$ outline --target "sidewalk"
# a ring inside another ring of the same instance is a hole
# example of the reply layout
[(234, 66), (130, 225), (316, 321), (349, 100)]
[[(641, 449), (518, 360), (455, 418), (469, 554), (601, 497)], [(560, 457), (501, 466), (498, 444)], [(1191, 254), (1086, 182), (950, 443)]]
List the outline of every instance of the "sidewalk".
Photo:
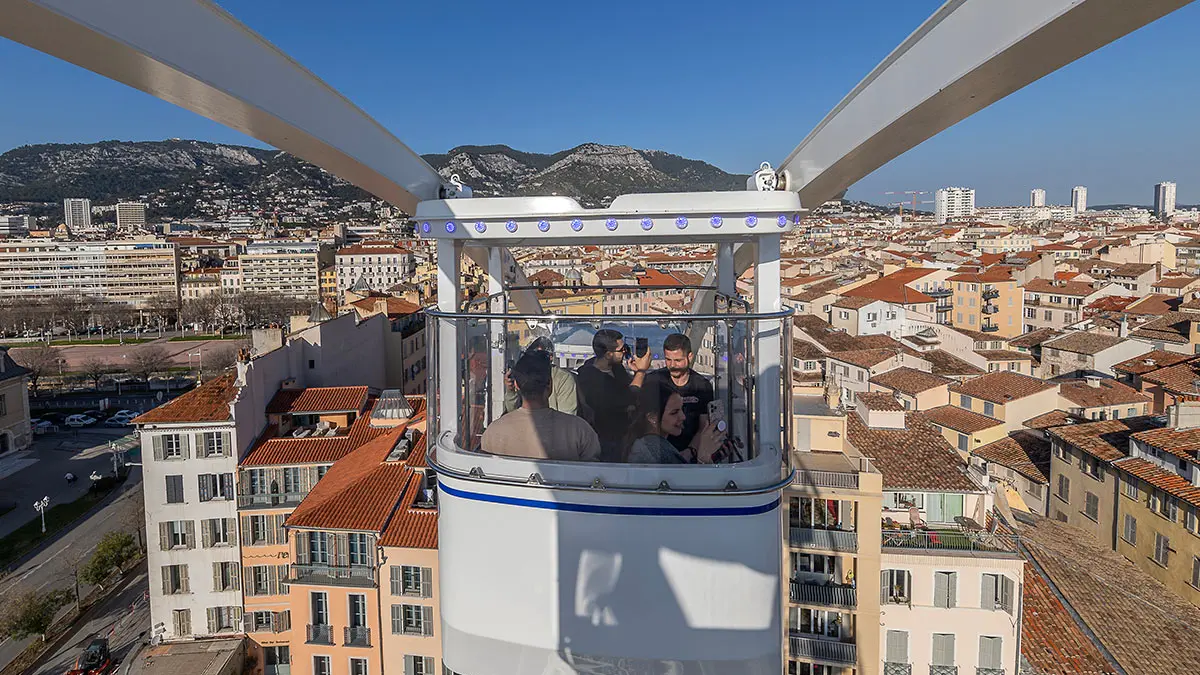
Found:
[[(30, 449), (0, 457), (0, 500), (16, 507), (0, 516), (0, 537), (4, 537), (39, 515), (33, 508), (33, 503), (45, 496), (49, 496), (51, 506), (71, 502), (84, 495), (92, 484), (88, 476), (94, 471), (106, 476), (112, 472), (112, 459), (108, 449), (110, 440), (125, 444), (126, 438), (111, 432), (83, 430), (76, 436), (73, 431), (50, 434), (37, 438)], [(64, 477), (68, 471), (80, 478), (72, 485), (68, 485)]]

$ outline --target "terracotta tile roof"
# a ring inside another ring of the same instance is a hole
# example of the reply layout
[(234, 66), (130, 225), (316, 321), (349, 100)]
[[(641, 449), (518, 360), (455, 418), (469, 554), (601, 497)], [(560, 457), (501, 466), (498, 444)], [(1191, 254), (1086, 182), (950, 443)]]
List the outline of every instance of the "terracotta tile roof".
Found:
[(1013, 338), (1008, 341), (1009, 346), (1017, 348), (1031, 348), (1039, 346), (1045, 342), (1061, 336), (1063, 332), (1050, 328), (1044, 328), (1032, 331)]
[(969, 377), (984, 374), (985, 371), (941, 349), (920, 352), (920, 357), (931, 364), (933, 374), (948, 377)]
[(1131, 374), (1141, 375), (1185, 361), (1193, 356), (1160, 350), (1153, 350), (1136, 357), (1116, 364), (1112, 367), (1114, 371)]
[(904, 394), (914, 395), (941, 386), (949, 385), (953, 380), (905, 366), (888, 371), (871, 377), (870, 382)]
[(1057, 384), (1044, 381), (1030, 376), (1008, 371), (996, 371), (951, 386), (950, 391), (993, 402), (1003, 404), (1051, 389), (1057, 388)]
[(923, 411), (929, 422), (964, 433), (971, 434), (994, 427), (1002, 425), (1003, 421), (951, 405), (944, 405)]
[(887, 349), (862, 349), (864, 350), (844, 351), (834, 352), (827, 354), (828, 358), (868, 369), (896, 356), (896, 351)]
[(438, 545), (438, 510), (434, 508), (422, 508), (414, 505), (424, 484), (424, 475), (417, 471), (410, 479), (406, 490), (401, 499), (399, 508), (384, 532), (380, 540), (380, 545), (388, 547), (435, 549)]
[(1152, 263), (1126, 263), (1121, 265), (1112, 271), (1111, 276), (1129, 277), (1130, 278), (1139, 276), (1151, 270), (1155, 269), (1156, 265)]
[(536, 284), (555, 284), (560, 283), (565, 280), (565, 276), (551, 269), (547, 268), (528, 276), (527, 280), (531, 283)]
[(978, 342), (991, 342), (995, 341), (1002, 342), (1006, 342), (1008, 338), (980, 331), (971, 330), (964, 327), (956, 326), (947, 326), (947, 327)]
[(1042, 484), (1049, 484), (1051, 445), (1048, 440), (1030, 433), (1018, 432), (973, 450), (971, 454), (1012, 469), (1025, 477)]
[(1154, 287), (1178, 289), (1184, 288), (1200, 280), (1200, 278), (1188, 276), (1169, 276), (1161, 279), (1153, 284)]
[(827, 352), (841, 352), (879, 349), (900, 350), (909, 355), (921, 356), (916, 352), (890, 337), (885, 335), (852, 336), (848, 332), (833, 329), (830, 324), (818, 317), (810, 315), (798, 315), (793, 318), (794, 326), (802, 331)]
[(1009, 350), (974, 350), (976, 354), (989, 361), (1033, 361), (1034, 357), (1028, 353)]
[(1188, 360), (1141, 375), (1143, 382), (1158, 384), (1171, 393), (1190, 395), (1200, 394), (1200, 387), (1195, 383), (1200, 377), (1200, 361), (1190, 357)]
[(1124, 458), (1128, 455), (1129, 439), (1133, 434), (1160, 426), (1154, 417), (1144, 416), (1112, 420), (1107, 420), (1055, 427), (1047, 430), (1050, 435), (1101, 460), (1109, 462)]
[(872, 410), (885, 411), (903, 411), (904, 407), (891, 393), (883, 392), (858, 392), (854, 394), (856, 401), (865, 405)]
[(1183, 303), (1183, 298), (1157, 293), (1151, 293), (1125, 306), (1124, 311), (1130, 314), (1153, 316), (1164, 316), (1173, 311), (1177, 311)]
[(1054, 593), (1044, 579), (1028, 561), (1025, 565), (1023, 591), (1024, 611), (1021, 630), (1021, 656), (1035, 668), (1038, 675), (1116, 675), (1118, 671), (1105, 659), (1100, 651), (1074, 620), (1071, 614)]
[(382, 305), (383, 313), (390, 317), (403, 316), (420, 312), (422, 307), (405, 299), (396, 297), (382, 297), (372, 296), (350, 303), (353, 306), (366, 312), (378, 312)]
[(1064, 411), (1058, 410), (1054, 410), (1047, 413), (1042, 414), (1024, 421), (1023, 424), (1026, 428), (1037, 430), (1045, 430), (1054, 427), (1080, 422), (1082, 420)]
[(1038, 518), (1035, 526), (1019, 527), (1024, 556), (1034, 561), (1070, 606), (1126, 672), (1151, 675), (1193, 675), (1200, 660), (1200, 609), (1179, 597), (1119, 553), (1097, 543), (1091, 533), (1050, 519)]
[(798, 339), (793, 337), (792, 357), (797, 359), (804, 360), (816, 360), (823, 359), (825, 355), (817, 346), (810, 342)]
[(1193, 460), (1197, 460), (1197, 451), (1200, 447), (1200, 428), (1178, 429), (1171, 427), (1164, 427), (1144, 431), (1133, 434), (1133, 438), (1175, 456)]
[(182, 395), (139, 416), (133, 420), (134, 424), (184, 423), (194, 422), (220, 422), (232, 419), (230, 405), (234, 400), (239, 390), (235, 382), (235, 374), (229, 373), (216, 378)]
[(398, 440), (402, 437), (405, 429), (402, 425), (360, 446), (335, 463), (304, 499), (287, 518), (287, 527), (383, 532), (408, 484), (413, 472), (403, 462), (386, 462), (387, 458)]
[(316, 387), (292, 390), (280, 389), (268, 404), (266, 410), (266, 414), (336, 412), (357, 411), (362, 409), (368, 398), (368, 386), (351, 386), (347, 387)]
[(336, 256), (363, 255), (401, 255), (411, 253), (408, 249), (394, 244), (390, 242), (382, 243), (369, 243), (365, 242), (363, 243), (344, 247), (337, 250)]
[(982, 489), (966, 475), (965, 465), (955, 450), (951, 448), (940, 433), (925, 420), (921, 413), (906, 413), (906, 429), (869, 429), (857, 414), (847, 415), (847, 437), (852, 446), (872, 459), (882, 473), (884, 490), (917, 489), (944, 491), (978, 492)]
[(903, 305), (916, 304), (928, 304), (936, 302), (934, 298), (920, 291), (907, 286), (908, 277), (919, 278), (933, 272), (933, 269), (913, 268), (906, 268), (918, 270), (921, 274), (915, 276), (902, 270), (845, 292), (843, 296), (865, 298)]
[(859, 309), (877, 301), (873, 298), (844, 296), (837, 299), (831, 306), (845, 309)]
[(821, 283), (814, 284), (795, 296), (796, 300), (804, 302), (813, 302), (827, 295), (835, 293), (838, 288), (844, 284), (835, 278)]
[(1056, 349), (1077, 354), (1094, 355), (1124, 342), (1125, 338), (1110, 334), (1092, 333), (1084, 331), (1072, 331), (1061, 337), (1043, 344), (1043, 349)]
[(1098, 382), (1098, 386), (1091, 386), (1085, 381), (1074, 380), (1060, 382), (1060, 395), (1065, 399), (1083, 408), (1088, 408), (1117, 405), (1147, 403), (1151, 402), (1151, 398), (1124, 384), (1115, 380), (1103, 379)]
[(1170, 342), (1180, 344), (1188, 344), (1191, 322), (1199, 320), (1195, 314), (1188, 312), (1168, 312), (1159, 318), (1142, 325), (1130, 332), (1131, 336), (1153, 341)]
[(999, 267), (993, 267), (979, 273), (969, 273), (957, 274), (948, 278), (947, 281), (955, 282), (959, 281), (975, 283), (992, 283), (1013, 281), (1012, 277), (1011, 270)]
[(1140, 457), (1131, 457), (1114, 462), (1114, 466), (1163, 491), (1184, 501), (1193, 506), (1200, 507), (1200, 489), (1174, 472), (1170, 472)]
[(1055, 281), (1039, 278), (1028, 280), (1024, 285), (1024, 290), (1028, 292), (1077, 297), (1083, 297), (1089, 295), (1095, 291), (1092, 285), (1087, 283), (1074, 281)]
[(266, 466), (334, 463), (365, 443), (391, 430), (371, 427), (369, 411), (365, 411), (353, 422), (345, 435), (299, 438), (275, 436), (278, 432), (276, 425), (269, 425), (254, 446), (241, 461), (241, 466)]

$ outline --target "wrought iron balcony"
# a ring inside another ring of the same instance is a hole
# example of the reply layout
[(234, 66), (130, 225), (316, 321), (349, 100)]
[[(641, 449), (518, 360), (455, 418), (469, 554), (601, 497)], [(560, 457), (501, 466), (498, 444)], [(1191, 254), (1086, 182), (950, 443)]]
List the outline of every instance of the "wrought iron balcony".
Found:
[(986, 333), (989, 332), (995, 332), (999, 330), (999, 325), (992, 323), (986, 323), (981, 326), (981, 331)]
[(992, 668), (976, 667), (976, 675), (1005, 675), (1006, 671), (1002, 668)]
[(982, 313), (987, 315), (994, 314), (998, 313), (1000, 308), (996, 305), (992, 304), (986, 304), (981, 309)]
[(1030, 306), (1037, 306), (1041, 304), (1042, 300), (1040, 296), (1028, 296), (1025, 300), (1025, 305)]
[(953, 305), (948, 303), (942, 304), (944, 303), (940, 303), (935, 306), (935, 310), (938, 312), (949, 312), (953, 309)]
[(906, 663), (884, 662), (883, 675), (912, 675), (912, 664)]
[(837, 607), (853, 608), (857, 606), (856, 599), (856, 590), (853, 586), (841, 584), (829, 584), (813, 583), (796, 580), (791, 580), (790, 585), (790, 598), (792, 602)]
[(957, 665), (941, 665), (931, 664), (929, 673), (932, 675), (958, 675), (959, 669)]
[(985, 300), (997, 299), (1000, 295), (999, 289), (985, 289), (982, 293), (982, 298)]
[(291, 564), (291, 583), (321, 585), (368, 587), (375, 587), (375, 568), (371, 566), (340, 566), (321, 564)]
[(857, 533), (849, 531), (817, 529), (813, 528), (790, 528), (790, 545), (797, 548), (828, 550), (838, 552), (857, 552), (858, 548)]
[(344, 646), (363, 647), (371, 647), (370, 636), (370, 628), (365, 626), (348, 626), (344, 628)]
[(937, 288), (924, 292), (929, 296), (935, 298), (943, 298), (948, 297), (952, 295), (952, 289), (948, 288)]
[(289, 492), (283, 493), (239, 494), (237, 498), (239, 509), (251, 509), (285, 507), (298, 505), (307, 495), (307, 493)]
[(957, 529), (901, 530), (883, 528), (882, 533), (882, 547), (915, 550), (934, 550), (975, 551), (1016, 555), (1017, 549), (1018, 535), (1001, 532), (966, 532)]
[(795, 658), (850, 665), (857, 664), (856, 644), (841, 642), (834, 640), (809, 637), (804, 634), (792, 633), (789, 636), (789, 648), (791, 655)]
[(323, 624), (307, 624), (306, 637), (306, 643), (310, 644), (333, 645), (333, 631), (331, 625)]

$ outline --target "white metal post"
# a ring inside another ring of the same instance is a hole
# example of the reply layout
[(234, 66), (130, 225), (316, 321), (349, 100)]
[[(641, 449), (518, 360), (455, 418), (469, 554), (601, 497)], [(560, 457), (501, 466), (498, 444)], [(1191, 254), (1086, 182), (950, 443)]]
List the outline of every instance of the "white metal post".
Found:
[[(438, 409), (434, 413), (438, 418), (438, 427), (441, 433), (459, 431), (460, 388), (458, 382), (458, 374), (460, 369), (456, 323), (448, 320), (439, 320), (437, 337), (438, 341), (437, 365), (438, 369), (437, 395)], [(460, 261), (462, 246), (460, 240), (442, 240), (437, 242), (438, 275), (437, 280), (437, 305), (439, 311), (449, 313), (459, 312), (459, 297)]]
[[(491, 420), (498, 419), (504, 412), (503, 407), (506, 390), (504, 382), (505, 378), (506, 335), (505, 322), (501, 320), (489, 321), (489, 342), (491, 350), (490, 360)], [(504, 290), (504, 278), (502, 262), (503, 249), (493, 246), (488, 248), (487, 267), (488, 293), (491, 298), (488, 309), (490, 313), (497, 314), (505, 313)]]
[[(782, 418), (780, 409), (782, 386), (790, 386), (790, 382), (784, 383), (780, 380), (782, 373), (780, 361), (783, 327), (779, 321), (768, 321), (758, 325), (755, 355), (757, 360), (755, 390), (757, 405), (756, 416), (760, 450), (766, 450), (765, 443), (771, 443), (777, 452), (782, 452), (779, 442)], [(778, 234), (759, 236), (757, 243), (755, 277), (755, 313), (773, 313), (782, 309), (780, 256), (781, 252), (781, 238)]]

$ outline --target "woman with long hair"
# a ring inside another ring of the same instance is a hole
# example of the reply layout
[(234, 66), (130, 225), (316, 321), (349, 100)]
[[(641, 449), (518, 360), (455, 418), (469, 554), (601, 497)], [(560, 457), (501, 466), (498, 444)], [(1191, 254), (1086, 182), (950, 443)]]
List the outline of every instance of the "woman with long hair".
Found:
[(650, 383), (639, 391), (639, 404), (629, 435), (631, 442), (627, 462), (641, 464), (668, 464), (713, 463), (713, 457), (721, 448), (725, 440), (725, 432), (718, 430), (713, 423), (697, 432), (691, 443), (681, 452), (667, 439), (682, 433), (685, 417), (681, 396), (663, 384)]

